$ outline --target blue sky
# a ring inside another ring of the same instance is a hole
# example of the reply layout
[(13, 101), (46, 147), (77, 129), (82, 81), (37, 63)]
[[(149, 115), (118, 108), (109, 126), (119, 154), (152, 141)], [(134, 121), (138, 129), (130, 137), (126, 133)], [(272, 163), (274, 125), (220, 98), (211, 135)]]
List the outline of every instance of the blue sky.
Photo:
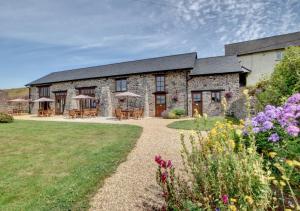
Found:
[(22, 87), (23, 85), (44, 75), (54, 71), (105, 64), (123, 61), (196, 51), (198, 52), (198, 57), (204, 57), (220, 55), (224, 53), (224, 44), (233, 42), (298, 31), (300, 30), (300, 0), (158, 0), (39, 0), (0, 0), (0, 88)]

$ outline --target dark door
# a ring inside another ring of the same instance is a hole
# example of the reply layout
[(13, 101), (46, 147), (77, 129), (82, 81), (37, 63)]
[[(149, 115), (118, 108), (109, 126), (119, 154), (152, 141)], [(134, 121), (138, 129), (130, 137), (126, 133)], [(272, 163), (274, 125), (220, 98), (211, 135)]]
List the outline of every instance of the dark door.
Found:
[(58, 92), (60, 93), (55, 93), (55, 111), (56, 115), (62, 115), (64, 113), (65, 107), (66, 97), (67, 93), (65, 92)]
[(162, 116), (162, 112), (166, 110), (166, 94), (156, 94), (155, 97), (155, 115), (156, 117), (160, 117)]
[(198, 113), (202, 115), (202, 92), (192, 92), (192, 106), (193, 116), (195, 112), (197, 110)]

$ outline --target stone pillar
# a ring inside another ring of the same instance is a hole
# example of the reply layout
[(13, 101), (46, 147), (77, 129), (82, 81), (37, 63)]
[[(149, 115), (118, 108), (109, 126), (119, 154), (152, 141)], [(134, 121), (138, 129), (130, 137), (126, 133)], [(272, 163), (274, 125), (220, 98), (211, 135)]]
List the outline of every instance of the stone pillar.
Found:
[(101, 104), (100, 108), (102, 115), (108, 117), (112, 117), (112, 103), (111, 94), (109, 86), (106, 86), (101, 89)]

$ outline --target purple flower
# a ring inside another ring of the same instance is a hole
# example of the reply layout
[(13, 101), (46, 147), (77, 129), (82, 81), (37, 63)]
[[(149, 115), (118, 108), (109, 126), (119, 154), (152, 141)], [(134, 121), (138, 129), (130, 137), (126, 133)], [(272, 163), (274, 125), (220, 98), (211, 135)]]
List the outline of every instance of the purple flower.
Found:
[(253, 129), (253, 133), (259, 133), (260, 132), (260, 128), (258, 127), (254, 127)]
[(280, 138), (278, 134), (276, 133), (275, 133), (271, 134), (271, 135), (268, 139), (269, 141), (276, 142), (280, 140)]
[(265, 130), (269, 130), (273, 128), (273, 123), (269, 121), (267, 121), (263, 123), (263, 129)]
[(287, 127), (287, 131), (289, 135), (290, 134), (292, 136), (297, 137), (300, 131), (299, 127), (292, 125), (291, 125)]
[(292, 95), (289, 99), (288, 97), (287, 103), (290, 103), (295, 104), (300, 102), (300, 93), (299, 93)]

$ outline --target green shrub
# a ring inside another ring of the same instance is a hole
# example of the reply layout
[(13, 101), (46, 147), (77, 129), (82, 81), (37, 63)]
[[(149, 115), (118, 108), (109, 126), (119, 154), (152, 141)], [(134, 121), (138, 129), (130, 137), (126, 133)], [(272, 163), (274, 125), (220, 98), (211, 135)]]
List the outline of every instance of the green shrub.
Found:
[(14, 121), (14, 118), (11, 116), (5, 113), (0, 113), (0, 123), (10, 123)]
[(173, 111), (167, 110), (162, 112), (162, 117), (165, 119), (177, 119), (180, 117), (176, 115)]
[(176, 116), (180, 117), (185, 115), (185, 110), (181, 108), (175, 108), (170, 111), (176, 114)]
[(256, 97), (259, 103), (259, 108), (263, 108), (269, 104), (278, 106), (282, 104), (288, 97), (295, 93), (300, 92), (300, 47), (290, 47), (285, 50), (285, 55), (281, 62), (277, 64), (274, 71), (269, 80), (264, 80), (256, 85), (258, 93), (256, 93)]

